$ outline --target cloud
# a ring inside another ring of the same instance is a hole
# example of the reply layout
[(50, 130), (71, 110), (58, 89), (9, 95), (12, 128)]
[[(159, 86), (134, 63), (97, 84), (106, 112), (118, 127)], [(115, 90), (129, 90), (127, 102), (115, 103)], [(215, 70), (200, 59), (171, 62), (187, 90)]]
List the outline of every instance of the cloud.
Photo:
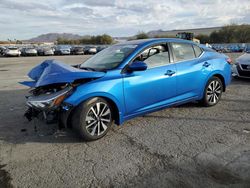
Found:
[(127, 36), (136, 34), (139, 31), (146, 31), (158, 29), (168, 30), (175, 29), (194, 28), (203, 27), (220, 26), (232, 23), (250, 23), (250, 4), (249, 0), (192, 0), (188, 1), (182, 0), (174, 0), (170, 1), (162, 0), (111, 0), (107, 1), (101, 0), (53, 0), (55, 1), (47, 0), (38, 1), (28, 0), (0, 0), (0, 18), (1, 16), (0, 26), (1, 30), (0, 39), (14, 38), (25, 39), (33, 37), (40, 34), (51, 32), (68, 32), (80, 34), (89, 34), (93, 35), (107, 33), (116, 36)]

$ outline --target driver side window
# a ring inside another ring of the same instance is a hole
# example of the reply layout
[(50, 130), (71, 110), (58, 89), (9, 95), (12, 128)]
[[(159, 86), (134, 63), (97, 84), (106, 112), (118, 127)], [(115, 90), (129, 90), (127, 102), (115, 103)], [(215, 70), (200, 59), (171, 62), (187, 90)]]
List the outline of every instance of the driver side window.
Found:
[(138, 61), (143, 61), (147, 64), (148, 68), (151, 68), (160, 66), (168, 64), (170, 62), (169, 57), (169, 52), (167, 46), (168, 45), (155, 45), (157, 46), (153, 46), (145, 50), (137, 56), (135, 60)]

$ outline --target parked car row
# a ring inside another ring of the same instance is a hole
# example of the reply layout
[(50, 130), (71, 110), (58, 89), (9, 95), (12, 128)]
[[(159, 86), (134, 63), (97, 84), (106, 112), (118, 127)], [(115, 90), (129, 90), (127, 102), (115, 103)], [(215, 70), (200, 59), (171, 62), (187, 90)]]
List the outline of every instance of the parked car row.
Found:
[(240, 44), (211, 44), (212, 48), (218, 52), (227, 53), (233, 53), (242, 52), (246, 51), (246, 45)]
[(108, 46), (97, 46), (99, 47), (93, 46), (79, 46), (61, 45), (57, 45), (59, 46), (55, 46), (51, 47), (50, 46), (40, 47), (35, 47), (31, 46), (27, 47), (21, 47), (10, 46), (6, 47), (2, 46), (0, 48), (0, 56), (10, 57), (29, 56), (35, 56), (39, 55), (40, 56), (59, 55), (79, 55), (90, 54), (92, 55), (97, 53), (106, 48)]

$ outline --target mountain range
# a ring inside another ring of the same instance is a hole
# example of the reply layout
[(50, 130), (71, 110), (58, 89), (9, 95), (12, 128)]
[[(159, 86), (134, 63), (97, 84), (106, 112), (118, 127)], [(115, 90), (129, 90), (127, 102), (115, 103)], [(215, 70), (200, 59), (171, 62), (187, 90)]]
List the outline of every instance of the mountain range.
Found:
[(31, 39), (27, 40), (29, 42), (53, 42), (57, 41), (58, 38), (61, 38), (71, 40), (75, 40), (88, 37), (90, 36), (82, 36), (77, 34), (67, 33), (46, 33), (48, 34), (43, 34)]
[[(191, 29), (173, 30), (163, 31), (165, 30), (156, 30), (150, 31), (146, 33), (149, 37), (160, 36), (177, 36), (175, 35), (179, 32), (192, 32), (196, 35), (202, 34), (207, 35), (211, 34), (213, 31), (217, 31), (221, 29), (223, 27), (212, 27), (210, 28), (203, 28)], [(48, 34), (43, 34), (31, 39), (27, 40), (29, 42), (54, 42), (59, 38), (61, 38), (71, 40), (83, 38), (89, 38), (90, 36), (91, 35), (86, 35), (82, 36), (77, 34), (67, 33), (46, 33)], [(134, 36), (129, 36), (131, 37), (113, 37), (117, 40), (121, 39), (124, 40), (132, 38), (134, 38)]]

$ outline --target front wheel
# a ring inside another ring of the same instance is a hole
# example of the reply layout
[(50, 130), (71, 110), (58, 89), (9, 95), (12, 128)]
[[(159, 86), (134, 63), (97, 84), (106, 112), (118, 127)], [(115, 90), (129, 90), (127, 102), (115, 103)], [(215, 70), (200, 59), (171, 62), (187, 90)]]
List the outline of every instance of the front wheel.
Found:
[(81, 104), (76, 110), (73, 116), (72, 121), (73, 127), (79, 132), (81, 136), (84, 140), (91, 141), (96, 140), (106, 135), (112, 124), (112, 113), (110, 104), (105, 100), (106, 99), (96, 97), (89, 100)]
[(202, 101), (203, 105), (206, 106), (213, 106), (217, 104), (221, 98), (223, 90), (223, 85), (221, 79), (217, 77), (213, 77), (208, 80), (210, 81), (208, 81), (204, 91), (204, 95)]

